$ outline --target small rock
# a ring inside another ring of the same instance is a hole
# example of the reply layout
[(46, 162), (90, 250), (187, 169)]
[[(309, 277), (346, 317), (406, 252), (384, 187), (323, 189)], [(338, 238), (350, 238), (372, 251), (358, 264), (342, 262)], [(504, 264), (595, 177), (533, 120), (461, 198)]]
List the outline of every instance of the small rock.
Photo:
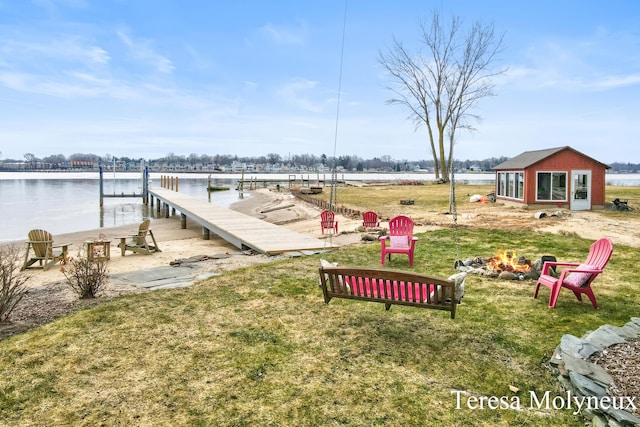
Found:
[(518, 276), (515, 274), (511, 272), (507, 271), (502, 271), (497, 277), (503, 280), (514, 280), (518, 279)]
[(370, 233), (366, 233), (361, 235), (361, 240), (364, 241), (376, 241), (378, 240), (378, 236), (375, 234)]

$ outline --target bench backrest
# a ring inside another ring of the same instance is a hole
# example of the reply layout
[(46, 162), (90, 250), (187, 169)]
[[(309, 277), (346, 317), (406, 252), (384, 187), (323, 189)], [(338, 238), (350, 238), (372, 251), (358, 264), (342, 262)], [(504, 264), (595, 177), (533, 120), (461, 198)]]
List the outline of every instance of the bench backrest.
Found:
[(320, 267), (319, 273), (322, 287), (326, 297), (333, 297), (364, 300), (404, 305), (425, 307), (451, 311), (453, 319), (455, 312), (456, 303), (455, 296), (455, 281), (427, 275), (384, 269), (375, 269), (352, 267)]

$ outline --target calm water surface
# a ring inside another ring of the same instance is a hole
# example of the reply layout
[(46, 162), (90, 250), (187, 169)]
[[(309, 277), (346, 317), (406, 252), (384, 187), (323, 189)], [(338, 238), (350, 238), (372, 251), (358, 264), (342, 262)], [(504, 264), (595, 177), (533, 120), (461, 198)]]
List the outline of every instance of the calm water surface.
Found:
[[(25, 239), (29, 230), (36, 228), (44, 229), (55, 235), (59, 234), (139, 223), (146, 217), (155, 218), (156, 212), (143, 204), (141, 198), (105, 198), (102, 210), (99, 201), (99, 175), (86, 173), (76, 174), (47, 174), (5, 173), (0, 175), (0, 210), (2, 217), (0, 229), (0, 242)], [(104, 194), (141, 193), (140, 178), (135, 174), (117, 174), (115, 178), (104, 176)], [(240, 200), (240, 193), (235, 190), (235, 180), (227, 179), (212, 179), (211, 185), (231, 187), (228, 191), (212, 192), (211, 202), (219, 206), (227, 207)], [(206, 176), (180, 178), (179, 191), (204, 200), (208, 198), (206, 188), (208, 181)], [(160, 185), (159, 174), (156, 180), (152, 174), (152, 187)]]
[[(25, 239), (29, 230), (40, 227), (55, 235), (59, 234), (139, 223), (143, 218), (156, 216), (155, 210), (148, 209), (142, 202), (141, 198), (105, 198), (103, 209), (99, 205), (99, 174), (95, 172), (65, 173), (16, 173), (0, 172), (0, 214), (2, 218), (0, 229), (0, 242)], [(123, 173), (111, 174), (104, 172), (104, 194), (141, 193), (140, 173)], [(241, 199), (240, 193), (235, 190), (240, 174), (212, 175), (211, 185), (229, 187), (230, 191), (212, 192), (211, 202), (219, 206), (228, 207)], [(170, 174), (179, 177), (179, 192), (207, 201), (207, 190), (208, 174)], [(433, 174), (374, 174), (364, 173), (360, 174), (338, 174), (338, 180), (410, 180), (431, 181)], [(611, 173), (606, 179), (607, 185), (640, 186), (640, 174), (615, 175)], [(458, 174), (455, 181), (473, 184), (490, 184), (494, 182), (494, 174)], [(297, 174), (296, 178), (318, 179), (331, 181), (331, 174)], [(253, 177), (288, 180), (289, 174), (247, 175), (245, 179)], [(152, 181), (151, 187), (160, 185), (160, 174), (151, 173), (150, 177)]]

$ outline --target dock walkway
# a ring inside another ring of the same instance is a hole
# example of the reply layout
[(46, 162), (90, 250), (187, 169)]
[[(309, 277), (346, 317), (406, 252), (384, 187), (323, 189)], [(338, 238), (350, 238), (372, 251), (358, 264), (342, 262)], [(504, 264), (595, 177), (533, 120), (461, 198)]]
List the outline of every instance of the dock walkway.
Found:
[(203, 237), (208, 238), (210, 231), (240, 249), (249, 248), (261, 253), (271, 255), (294, 251), (310, 251), (331, 249), (330, 243), (253, 217), (236, 211), (220, 207), (202, 200), (164, 188), (154, 188), (149, 190), (149, 196), (158, 199), (158, 209), (163, 202), (181, 213), (182, 225), (186, 229), (186, 219), (194, 221), (203, 227)]

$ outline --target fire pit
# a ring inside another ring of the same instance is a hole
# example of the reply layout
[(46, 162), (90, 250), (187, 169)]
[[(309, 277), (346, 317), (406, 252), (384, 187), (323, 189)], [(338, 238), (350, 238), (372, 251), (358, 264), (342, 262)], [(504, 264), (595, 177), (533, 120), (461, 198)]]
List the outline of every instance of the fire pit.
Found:
[(556, 260), (554, 257), (546, 256), (533, 262), (529, 259), (523, 256), (518, 256), (515, 251), (508, 251), (504, 249), (499, 249), (496, 254), (488, 258), (480, 257), (470, 258), (456, 261), (455, 266), (459, 271), (491, 277), (495, 277), (506, 280), (536, 280), (540, 275), (544, 261)]

